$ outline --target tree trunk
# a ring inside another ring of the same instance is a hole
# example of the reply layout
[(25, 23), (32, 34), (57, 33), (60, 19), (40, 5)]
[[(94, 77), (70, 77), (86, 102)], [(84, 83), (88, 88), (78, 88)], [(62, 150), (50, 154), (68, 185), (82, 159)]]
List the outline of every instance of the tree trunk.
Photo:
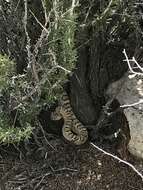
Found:
[[(75, 68), (74, 73), (70, 78), (70, 96), (72, 105), (74, 112), (79, 120), (87, 127), (91, 125), (92, 129), (90, 135), (90, 139), (95, 139), (96, 134), (99, 129), (97, 124), (102, 117), (103, 111), (103, 106), (105, 106), (108, 100), (105, 94), (107, 88), (110, 83), (117, 80), (121, 78), (128, 68), (127, 64), (124, 60), (123, 50), (126, 49), (130, 57), (136, 54), (136, 48), (139, 47), (139, 36), (136, 35), (136, 28), (128, 30), (128, 26), (119, 19), (121, 19), (119, 15), (115, 15), (108, 27), (104, 22), (100, 23), (99, 27), (93, 24), (86, 25), (86, 23), (84, 28), (83, 20), (85, 19), (79, 21), (79, 26), (78, 31), (76, 35), (77, 41), (78, 59), (76, 68)], [(129, 141), (130, 137), (129, 127), (127, 123), (126, 117), (122, 111), (116, 115), (114, 115), (111, 122), (112, 130), (109, 130), (112, 135), (117, 129), (122, 128), (128, 141)], [(118, 25), (118, 29), (117, 33), (119, 41), (115, 35), (114, 41), (109, 41), (111, 29), (114, 25)], [(90, 23), (92, 23), (93, 16), (97, 14), (98, 9), (95, 4), (92, 8), (90, 18)], [(104, 133), (105, 127), (104, 125), (100, 126), (100, 130)], [(85, 10), (83, 2), (80, 10)], [(85, 16), (88, 13), (83, 11)], [(117, 108), (120, 106), (118, 104)]]

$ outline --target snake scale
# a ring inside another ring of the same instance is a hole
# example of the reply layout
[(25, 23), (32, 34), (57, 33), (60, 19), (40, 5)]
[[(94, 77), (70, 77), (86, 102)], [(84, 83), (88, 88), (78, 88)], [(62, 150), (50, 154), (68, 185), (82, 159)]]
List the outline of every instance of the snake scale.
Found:
[(88, 132), (86, 128), (83, 125), (76, 117), (72, 110), (72, 109), (69, 98), (66, 92), (65, 91), (62, 95), (62, 97), (59, 104), (60, 104), (53, 113), (52, 115), (52, 119), (56, 119), (60, 117), (63, 117), (64, 121), (64, 124), (62, 128), (62, 133), (65, 139), (70, 142), (76, 145), (81, 145), (85, 143), (88, 139)]

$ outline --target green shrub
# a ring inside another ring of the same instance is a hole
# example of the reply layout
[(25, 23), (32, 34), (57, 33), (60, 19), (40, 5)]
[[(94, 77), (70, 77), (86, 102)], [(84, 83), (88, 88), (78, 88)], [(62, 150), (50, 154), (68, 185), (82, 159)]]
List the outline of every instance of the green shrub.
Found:
[(6, 87), (8, 86), (10, 81), (9, 82), (9, 77), (11, 77), (14, 73), (14, 68), (15, 70), (14, 66), (15, 68), (14, 62), (10, 61), (7, 56), (4, 56), (0, 55), (0, 91)]
[(48, 28), (49, 34), (48, 38), (40, 42), (42, 45), (38, 54), (37, 59), (37, 69), (36, 71), (39, 79), (38, 83), (34, 78), (30, 63), (28, 63), (30, 66), (27, 70), (25, 68), (25, 73), (21, 75), (17, 75), (15, 68), (15, 63), (5, 56), (0, 55), (0, 143), (13, 143), (18, 142), (26, 138), (29, 138), (34, 128), (38, 126), (39, 124), (37, 116), (45, 104), (49, 104), (59, 98), (62, 89), (61, 85), (66, 79), (67, 73), (71, 72), (75, 65), (76, 59), (76, 54), (74, 38), (76, 27), (76, 15), (71, 9), (72, 5), (70, 1), (65, 2), (67, 3), (56, 1), (59, 3), (55, 6), (53, 2), (49, 5), (49, 1), (46, 1), (47, 15), (50, 10), (51, 12), (50, 18), (51, 23)]
[(72, 69), (75, 68), (75, 64), (77, 59), (77, 52), (75, 46), (75, 40), (76, 24), (77, 26), (76, 20), (77, 16), (74, 10), (74, 8), (72, 4), (72, 1), (62, 1), (57, 0), (52, 2), (48, 0), (46, 0), (47, 16), (50, 12), (49, 18), (50, 22), (48, 30), (50, 31), (47, 40), (43, 46), (45, 48), (41, 48), (41, 55), (45, 55), (40, 57), (40, 64), (43, 69), (41, 73), (41, 78), (46, 80), (45, 81), (41, 86), (43, 94), (46, 99), (45, 101), (48, 102), (55, 101), (55, 99), (58, 99), (61, 93), (62, 89), (61, 84), (66, 81), (67, 75), (68, 73), (72, 72)]
[[(0, 55), (0, 143), (13, 143), (21, 141), (22, 139), (30, 137), (30, 135), (32, 131), (32, 129), (30, 121), (33, 119), (32, 116), (30, 116), (29, 107), (31, 108), (30, 104), (28, 108), (28, 109), (23, 106), (23, 102), (25, 104), (26, 102), (19, 101), (22, 99), (22, 92), (24, 91), (24, 87), (25, 87), (23, 82), (26, 82), (25, 78), (20, 76), (16, 76), (15, 65), (16, 64), (12, 61), (6, 56), (4, 56)], [(28, 113), (30, 117), (32, 117), (30, 119), (26, 119), (26, 113)], [(20, 126), (16, 126), (16, 121), (18, 121), (19, 125)], [(14, 112), (15, 112), (14, 116), (12, 116), (13, 111)]]

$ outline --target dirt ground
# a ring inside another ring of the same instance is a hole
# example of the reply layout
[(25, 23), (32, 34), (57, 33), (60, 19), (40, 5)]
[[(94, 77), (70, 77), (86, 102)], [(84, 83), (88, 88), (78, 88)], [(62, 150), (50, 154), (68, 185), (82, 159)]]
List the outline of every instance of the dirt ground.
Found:
[[(54, 149), (49, 146), (35, 149), (32, 154), (25, 156), (23, 152), (17, 152), (10, 148), (6, 149), (1, 148), (0, 155), (1, 156), (0, 163), (0, 184), (1, 190), (143, 190), (143, 182), (139, 176), (130, 168), (122, 163), (121, 163), (95, 149), (95, 148), (88, 144), (78, 147), (73, 146), (68, 144), (64, 142), (60, 139), (54, 139), (49, 142), (54, 146)], [(134, 157), (130, 155), (129, 160), (141, 173), (143, 166), (143, 162), (134, 158)]]

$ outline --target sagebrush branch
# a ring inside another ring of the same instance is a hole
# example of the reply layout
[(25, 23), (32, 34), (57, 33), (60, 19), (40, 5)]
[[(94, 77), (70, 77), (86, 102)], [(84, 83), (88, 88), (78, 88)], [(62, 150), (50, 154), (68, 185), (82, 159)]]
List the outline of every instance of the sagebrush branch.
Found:
[[(129, 70), (130, 70), (130, 72), (136, 76), (136, 75), (143, 76), (143, 69), (138, 63), (134, 57), (131, 59), (128, 58), (127, 54), (125, 49), (124, 48), (123, 53), (126, 59), (124, 60), (127, 62)], [(132, 62), (136, 64), (138, 69), (140, 70), (140, 72), (134, 71), (130, 63), (131, 62)]]

